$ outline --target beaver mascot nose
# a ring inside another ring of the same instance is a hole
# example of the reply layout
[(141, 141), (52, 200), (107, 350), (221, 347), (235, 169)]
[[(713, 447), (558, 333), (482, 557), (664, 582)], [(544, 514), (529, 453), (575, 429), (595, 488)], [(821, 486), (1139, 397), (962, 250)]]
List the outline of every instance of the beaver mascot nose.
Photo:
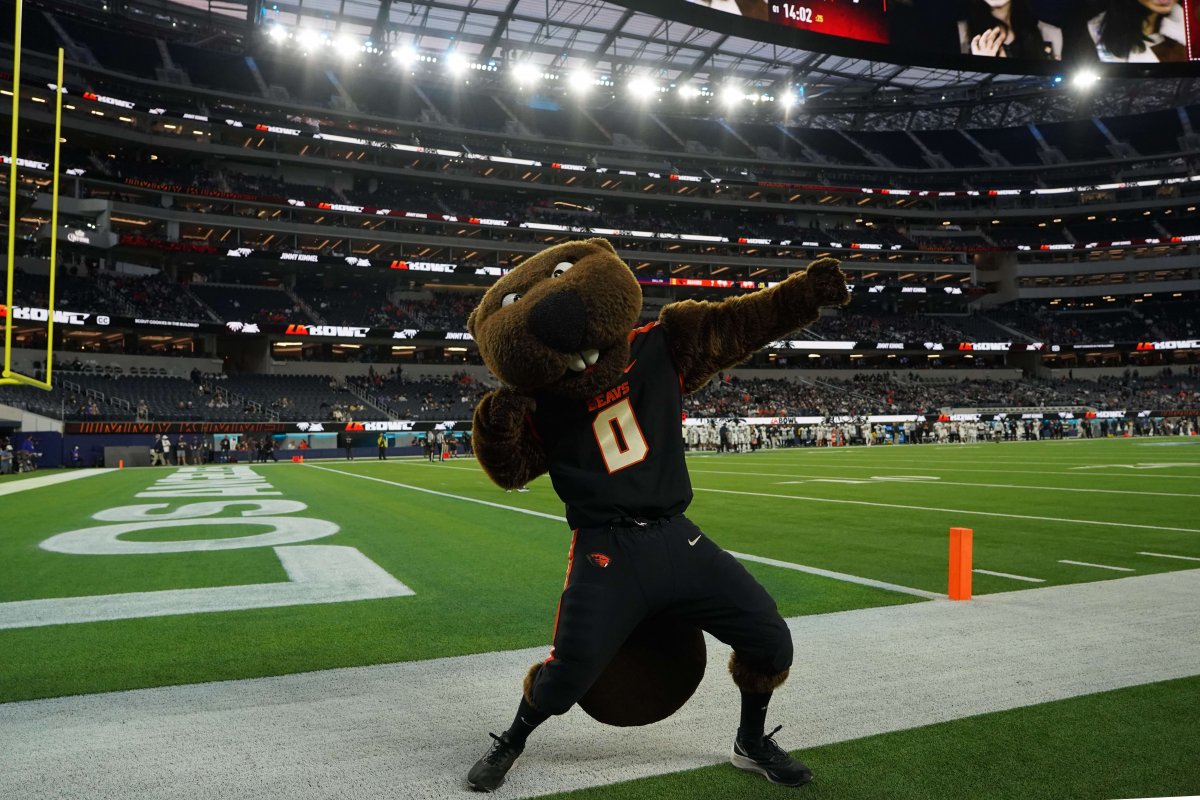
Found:
[(587, 309), (582, 298), (575, 290), (566, 289), (554, 293), (542, 299), (529, 311), (528, 330), (537, 339), (546, 346), (563, 353), (574, 353), (582, 349), (587, 325)]

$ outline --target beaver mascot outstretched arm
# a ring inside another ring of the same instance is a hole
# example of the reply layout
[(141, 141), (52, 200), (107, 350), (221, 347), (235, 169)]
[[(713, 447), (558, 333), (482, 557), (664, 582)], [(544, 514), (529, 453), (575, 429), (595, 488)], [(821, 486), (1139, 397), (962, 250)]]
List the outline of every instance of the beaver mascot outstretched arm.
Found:
[(776, 286), (748, 294), (733, 297), (718, 303), (687, 300), (669, 304), (663, 308), (659, 319), (666, 329), (673, 357), (681, 377), (685, 394), (697, 391), (719, 372), (739, 364), (761, 348), (794, 330), (806, 327), (818, 319), (821, 306), (844, 305), (850, 298), (838, 260), (824, 258), (814, 262), (803, 272), (794, 273)]
[(769, 342), (815, 320), (822, 305), (845, 304), (849, 296), (836, 260), (822, 259), (774, 287), (718, 303), (679, 302), (665, 306), (658, 321), (636, 328), (643, 297), (634, 275), (605, 239), (593, 239), (557, 245), (526, 259), (488, 290), (467, 323), (484, 361), (504, 385), (481, 400), (474, 414), (474, 448), (483, 469), (500, 487), (517, 488), (548, 472), (573, 534), (566, 582), (559, 604), (549, 657), (528, 670), (514, 721), (467, 774), (468, 786), (486, 792), (501, 785), (535, 727), (578, 704), (599, 721), (617, 725), (645, 725), (672, 715), (696, 689), (707, 664), (703, 630), (732, 647), (730, 672), (742, 695), (741, 721), (734, 743), (731, 763), (781, 784), (799, 786), (811, 780), (811, 772), (763, 733), (771, 693), (786, 680), (792, 659), (791, 633), (765, 588), (683, 514), (693, 498), (679, 429), (684, 396)]

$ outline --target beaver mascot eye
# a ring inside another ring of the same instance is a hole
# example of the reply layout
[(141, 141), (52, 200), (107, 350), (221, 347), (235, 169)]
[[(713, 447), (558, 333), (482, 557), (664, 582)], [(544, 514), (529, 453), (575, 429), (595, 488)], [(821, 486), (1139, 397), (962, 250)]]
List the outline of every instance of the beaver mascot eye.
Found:
[(520, 299), (521, 295), (518, 293), (509, 293), (504, 295), (501, 301), (501, 306), (504, 307), (511, 305)]
[(555, 278), (559, 277), (574, 266), (573, 263), (564, 261), (556, 265), (551, 275), (551, 276)]

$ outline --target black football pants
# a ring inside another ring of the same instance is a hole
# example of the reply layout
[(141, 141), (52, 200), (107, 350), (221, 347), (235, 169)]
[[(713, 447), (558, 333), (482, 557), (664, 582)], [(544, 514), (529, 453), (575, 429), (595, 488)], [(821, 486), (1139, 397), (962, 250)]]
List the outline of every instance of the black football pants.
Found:
[(708, 538), (686, 517), (678, 515), (641, 524), (631, 521), (619, 525), (578, 529), (573, 539), (566, 583), (559, 605), (550, 657), (536, 674), (529, 695), (534, 706), (547, 714), (563, 714), (584, 696), (629, 635), (644, 618), (661, 614), (706, 631), (733, 648), (742, 663), (771, 677), (790, 667), (793, 653), (790, 632), (770, 595), (736, 560)]

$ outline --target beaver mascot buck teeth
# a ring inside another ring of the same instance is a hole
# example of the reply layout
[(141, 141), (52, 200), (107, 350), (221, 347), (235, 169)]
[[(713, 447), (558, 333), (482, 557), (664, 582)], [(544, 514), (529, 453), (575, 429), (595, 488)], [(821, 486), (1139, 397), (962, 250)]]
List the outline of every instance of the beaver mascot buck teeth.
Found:
[(514, 721), (467, 774), (470, 787), (487, 792), (501, 785), (534, 727), (578, 704), (595, 719), (614, 725), (643, 725), (666, 718), (686, 702), (698, 685), (706, 662), (702, 629), (733, 648), (729, 669), (742, 697), (741, 719), (730, 759), (734, 765), (792, 787), (809, 782), (812, 773), (763, 733), (770, 694), (785, 681), (792, 658), (791, 636), (771, 597), (744, 568), (683, 515), (693, 497), (679, 429), (684, 395), (702, 388), (716, 373), (740, 363), (764, 345), (816, 320), (821, 306), (846, 304), (850, 297), (836, 259), (821, 259), (773, 287), (719, 302), (680, 301), (664, 306), (658, 320), (635, 329), (642, 305), (641, 290), (631, 271), (605, 239), (592, 239), (553, 246), (523, 262), (490, 288), (467, 322), (485, 363), (504, 384), (481, 399), (473, 418), (474, 450), (483, 469), (501, 488), (518, 488), (546, 472), (564, 504), (573, 539), (549, 657), (529, 669)]

